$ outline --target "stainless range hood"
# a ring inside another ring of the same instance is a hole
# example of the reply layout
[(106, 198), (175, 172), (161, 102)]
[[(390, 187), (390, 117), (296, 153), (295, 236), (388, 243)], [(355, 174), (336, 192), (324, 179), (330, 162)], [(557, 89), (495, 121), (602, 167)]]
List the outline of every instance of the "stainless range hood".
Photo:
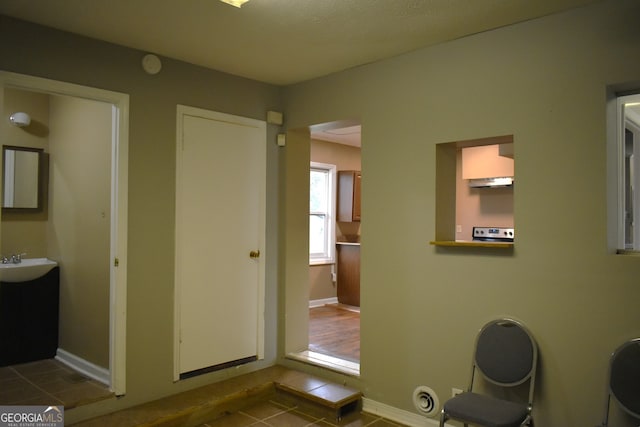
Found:
[(468, 181), (469, 187), (474, 188), (490, 188), (511, 187), (514, 181), (513, 177), (495, 177), (491, 178), (469, 179)]

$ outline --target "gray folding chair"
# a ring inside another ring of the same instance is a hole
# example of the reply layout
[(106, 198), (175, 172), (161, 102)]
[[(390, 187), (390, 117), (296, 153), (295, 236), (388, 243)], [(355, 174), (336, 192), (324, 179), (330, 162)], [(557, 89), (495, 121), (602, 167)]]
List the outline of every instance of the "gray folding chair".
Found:
[[(483, 326), (476, 338), (472, 367), (471, 378), (468, 390), (446, 401), (441, 412), (440, 427), (449, 419), (461, 421), (466, 426), (470, 424), (492, 427), (532, 426), (532, 409), (537, 361), (537, 346), (531, 334), (520, 322), (512, 319), (502, 318), (490, 322)], [(529, 381), (529, 395), (527, 403), (516, 402), (478, 393), (473, 391), (476, 368), (487, 381), (501, 387), (513, 387)]]
[(633, 417), (640, 420), (640, 338), (636, 338), (623, 344), (612, 353), (610, 361), (605, 408), (605, 413), (602, 425), (604, 427), (608, 426), (611, 396), (624, 411)]

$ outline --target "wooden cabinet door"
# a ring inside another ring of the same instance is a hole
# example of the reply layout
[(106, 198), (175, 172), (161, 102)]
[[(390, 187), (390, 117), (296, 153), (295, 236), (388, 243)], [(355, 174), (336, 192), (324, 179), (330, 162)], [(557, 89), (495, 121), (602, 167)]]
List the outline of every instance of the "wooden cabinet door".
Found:
[(361, 217), (361, 204), (360, 200), (361, 196), (361, 171), (338, 171), (338, 221), (343, 222), (349, 222), (360, 221)]
[(339, 303), (354, 306), (360, 306), (360, 246), (353, 244), (348, 245), (342, 244), (337, 244), (338, 264), (337, 287), (337, 297)]

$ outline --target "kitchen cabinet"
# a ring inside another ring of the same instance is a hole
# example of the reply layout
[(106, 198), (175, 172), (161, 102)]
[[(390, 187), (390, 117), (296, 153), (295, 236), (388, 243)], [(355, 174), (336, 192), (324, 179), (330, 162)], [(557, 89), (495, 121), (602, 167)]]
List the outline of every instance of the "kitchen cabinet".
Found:
[(359, 307), (360, 305), (360, 243), (355, 243), (337, 242), (337, 262), (338, 266), (337, 277), (337, 297), (339, 303)]
[(359, 222), (361, 218), (361, 171), (338, 171), (338, 221), (343, 222)]

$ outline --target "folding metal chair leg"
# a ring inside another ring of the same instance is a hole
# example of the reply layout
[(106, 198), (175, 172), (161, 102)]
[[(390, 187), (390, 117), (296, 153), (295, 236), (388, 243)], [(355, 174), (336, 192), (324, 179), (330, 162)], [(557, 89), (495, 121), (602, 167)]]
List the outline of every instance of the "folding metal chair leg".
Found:
[(604, 418), (602, 423), (601, 426), (604, 427), (608, 427), (608, 419), (610, 403), (610, 396), (608, 388), (607, 389), (607, 394), (605, 406)]
[(440, 420), (439, 427), (444, 427), (445, 425), (445, 423), (448, 418), (448, 417), (445, 412), (443, 408), (441, 411), (440, 418)]

